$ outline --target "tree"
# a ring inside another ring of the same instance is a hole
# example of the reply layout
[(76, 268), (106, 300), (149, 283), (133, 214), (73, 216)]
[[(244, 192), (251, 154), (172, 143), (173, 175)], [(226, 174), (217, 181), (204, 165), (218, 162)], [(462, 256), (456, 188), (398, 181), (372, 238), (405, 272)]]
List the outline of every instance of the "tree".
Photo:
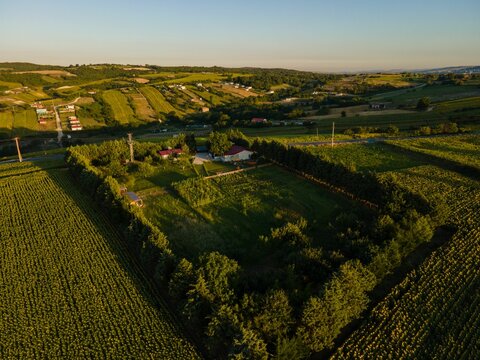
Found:
[(256, 326), (267, 341), (274, 341), (280, 338), (283, 338), (287, 336), (291, 326), (294, 322), (292, 314), (293, 311), (289, 303), (288, 297), (284, 290), (276, 290), (267, 294), (264, 300), (261, 313), (255, 317), (254, 322)]
[(376, 283), (375, 275), (368, 270), (357, 260), (347, 262), (341, 266), (338, 272), (325, 287), (321, 297), (313, 296), (308, 300), (303, 312), (301, 323), (297, 333), (304, 343), (313, 351), (320, 351), (333, 345), (333, 341), (340, 332), (343, 327), (347, 325), (350, 321), (358, 317), (366, 307), (368, 300), (366, 293), (372, 289)]
[(418, 110), (424, 111), (428, 109), (430, 105), (431, 101), (429, 97), (422, 97), (422, 98), (418, 100), (417, 107)]
[(231, 144), (228, 138), (227, 134), (213, 131), (215, 132), (210, 133), (208, 142), (209, 144), (210, 152), (217, 156), (221, 156), (230, 149), (231, 145)]

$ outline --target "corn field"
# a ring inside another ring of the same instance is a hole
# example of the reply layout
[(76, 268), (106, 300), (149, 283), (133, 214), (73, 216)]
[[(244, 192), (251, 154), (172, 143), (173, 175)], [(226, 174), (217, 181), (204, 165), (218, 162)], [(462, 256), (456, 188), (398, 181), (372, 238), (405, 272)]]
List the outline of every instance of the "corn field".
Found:
[(0, 294), (0, 359), (15, 358), (55, 358), (190, 359), (199, 357), (196, 351), (183, 335), (175, 320), (136, 264), (127, 254), (120, 237), (102, 214), (76, 188), (65, 169), (44, 170), (24, 163), (17, 165), (18, 175), (15, 174), (15, 165), (0, 166), (0, 197), (3, 201), (0, 210)]

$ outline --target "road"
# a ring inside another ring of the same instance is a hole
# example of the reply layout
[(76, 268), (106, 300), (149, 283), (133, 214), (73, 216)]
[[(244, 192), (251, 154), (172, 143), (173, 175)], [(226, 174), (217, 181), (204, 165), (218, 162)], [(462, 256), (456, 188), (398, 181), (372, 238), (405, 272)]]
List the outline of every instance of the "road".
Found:
[(56, 120), (56, 130), (58, 135), (57, 136), (57, 140), (61, 147), (62, 142), (61, 142), (64, 135), (63, 132), (61, 125), (61, 120), (59, 114), (57, 110), (57, 106), (53, 106)]

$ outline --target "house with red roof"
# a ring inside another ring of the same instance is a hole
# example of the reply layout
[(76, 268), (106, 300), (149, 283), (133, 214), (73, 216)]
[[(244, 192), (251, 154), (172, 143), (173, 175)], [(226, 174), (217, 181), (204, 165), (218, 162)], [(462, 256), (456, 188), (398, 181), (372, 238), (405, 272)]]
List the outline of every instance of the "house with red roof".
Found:
[(249, 160), (253, 152), (252, 152), (241, 146), (237, 145), (233, 145), (224, 155), (220, 157), (220, 160), (224, 162), (231, 162), (238, 161)]
[(255, 117), (251, 119), (251, 123), (254, 124), (262, 124), (267, 123), (267, 119), (265, 118), (261, 118)]
[(181, 149), (166, 149), (168, 150), (164, 150), (158, 151), (158, 153), (163, 159), (167, 159), (170, 156), (177, 156), (183, 153), (183, 150)]

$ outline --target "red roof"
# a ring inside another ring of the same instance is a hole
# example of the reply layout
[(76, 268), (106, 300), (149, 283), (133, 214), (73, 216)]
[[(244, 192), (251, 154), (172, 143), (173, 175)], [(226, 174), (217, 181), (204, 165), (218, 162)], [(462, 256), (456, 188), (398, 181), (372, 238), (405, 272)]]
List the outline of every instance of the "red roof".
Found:
[(267, 119), (265, 118), (252, 118), (251, 122), (254, 123), (263, 123), (267, 121)]
[(243, 151), (247, 151), (246, 150), (244, 147), (236, 145), (233, 145), (228, 152), (227, 152), (223, 155), (235, 155)]
[(167, 150), (162, 150), (158, 152), (159, 155), (164, 156), (168, 156), (172, 154), (179, 154), (183, 153), (183, 150), (181, 149), (169, 149)]

